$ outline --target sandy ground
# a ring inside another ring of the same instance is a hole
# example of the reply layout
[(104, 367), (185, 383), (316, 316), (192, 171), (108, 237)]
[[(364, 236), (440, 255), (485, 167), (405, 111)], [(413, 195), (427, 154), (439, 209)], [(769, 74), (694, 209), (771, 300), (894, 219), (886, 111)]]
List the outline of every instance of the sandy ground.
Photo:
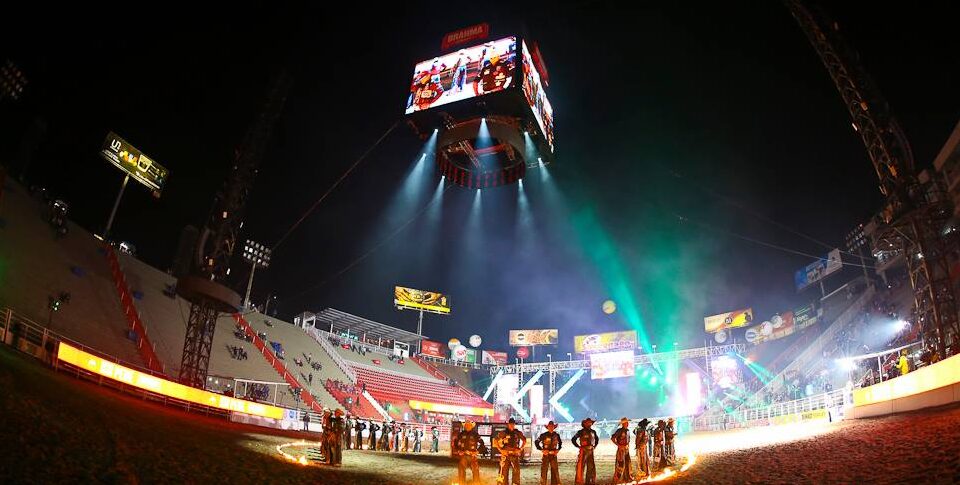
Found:
[[(300, 483), (349, 484), (450, 484), (455, 474), (449, 457), (426, 454), (404, 455), (362, 451), (345, 451), (343, 468), (333, 469), (293, 464), (278, 457), (276, 444), (299, 440), (306, 435), (233, 424), (220, 419), (195, 415), (151, 403), (60, 374), (3, 347), (0, 356), (0, 483), (69, 482), (144, 483)], [(677, 450), (698, 452), (697, 465), (671, 481), (678, 483), (960, 483), (960, 405), (881, 418), (799, 428), (781, 427), (684, 436)], [(599, 483), (608, 483), (612, 472), (611, 447), (603, 445), (598, 462)], [(563, 483), (573, 485), (572, 449), (561, 465)], [(539, 483), (538, 465), (523, 466), (523, 485)], [(495, 469), (492, 463), (482, 467), (484, 485), (495, 484)]]

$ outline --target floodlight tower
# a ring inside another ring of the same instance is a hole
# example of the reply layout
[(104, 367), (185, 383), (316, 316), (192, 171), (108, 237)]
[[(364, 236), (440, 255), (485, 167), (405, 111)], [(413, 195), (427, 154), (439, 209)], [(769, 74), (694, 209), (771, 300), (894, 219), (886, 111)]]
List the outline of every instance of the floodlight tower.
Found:
[(220, 313), (234, 313), (241, 307), (240, 295), (222, 283), (230, 273), (229, 265), (237, 240), (247, 199), (251, 190), (258, 166), (264, 154), (272, 129), (281, 113), (292, 81), (285, 72), (281, 72), (274, 80), (265, 104), (237, 151), (230, 173), (222, 188), (215, 196), (213, 207), (197, 244), (194, 273), (177, 280), (177, 293), (191, 303), (179, 376), (181, 383), (201, 388), (205, 385), (216, 321)]
[(246, 289), (244, 301), (244, 308), (250, 308), (250, 297), (255, 271), (258, 266), (266, 269), (269, 267), (272, 250), (261, 244), (247, 239), (244, 245), (242, 256), (244, 260), (251, 264), (251, 269)]
[(957, 339), (960, 335), (956, 295), (950, 280), (948, 255), (958, 250), (956, 231), (945, 230), (946, 223), (953, 213), (953, 204), (936, 177), (924, 177), (917, 174), (911, 149), (906, 136), (891, 113), (887, 103), (859, 61), (859, 56), (845, 41), (840, 33), (838, 24), (820, 11), (809, 8), (799, 0), (785, 0), (786, 5), (819, 55), (836, 86), (852, 119), (853, 127), (860, 135), (879, 179), (879, 188), (887, 200), (877, 218), (881, 225), (873, 235), (873, 254), (886, 253), (904, 257), (913, 289), (918, 322), (928, 342), (935, 342), (941, 355), (946, 357), (946, 344), (949, 338)]

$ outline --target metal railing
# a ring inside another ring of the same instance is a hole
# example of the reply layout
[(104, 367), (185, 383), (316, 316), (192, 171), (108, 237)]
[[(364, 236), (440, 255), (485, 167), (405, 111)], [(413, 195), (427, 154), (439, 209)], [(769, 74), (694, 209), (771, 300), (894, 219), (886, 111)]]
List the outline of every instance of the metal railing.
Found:
[(315, 328), (305, 328), (306, 334), (312, 337), (327, 353), (339, 368), (353, 384), (357, 384), (357, 375), (346, 361), (332, 345), (326, 339), (327, 335), (332, 336), (334, 335)]
[(453, 366), (472, 369), (483, 369), (489, 367), (491, 364), (471, 363), (459, 360), (455, 360), (422, 354), (423, 353), (417, 355), (417, 357), (424, 361), (438, 363)]
[(741, 408), (729, 413), (725, 412), (713, 413), (695, 418), (693, 424), (694, 430), (703, 431), (771, 425), (770, 419), (782, 416), (786, 416), (824, 409), (829, 410), (841, 410), (852, 403), (850, 392), (846, 389), (839, 389), (830, 392), (814, 395), (795, 400), (776, 403), (764, 406), (745, 408)]

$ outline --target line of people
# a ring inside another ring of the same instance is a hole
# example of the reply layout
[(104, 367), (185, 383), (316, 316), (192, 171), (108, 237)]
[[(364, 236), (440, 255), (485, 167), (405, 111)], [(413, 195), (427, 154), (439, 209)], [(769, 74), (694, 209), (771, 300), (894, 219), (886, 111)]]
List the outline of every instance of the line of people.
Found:
[[(630, 483), (650, 476), (654, 473), (676, 464), (674, 441), (676, 435), (673, 418), (658, 421), (656, 425), (651, 427), (648, 419), (641, 420), (633, 431), (631, 440), (630, 422), (625, 416), (611, 438), (617, 449), (616, 459), (612, 484)], [(520, 485), (520, 460), (527, 438), (517, 429), (515, 420), (511, 418), (507, 424), (507, 430), (495, 436), (491, 443), (500, 451), (500, 463), (497, 483)], [(481, 483), (478, 458), (484, 445), (473, 421), (467, 421), (452, 443), (453, 453), (457, 460), (458, 483), (467, 485), (466, 473), (470, 469), (473, 483)], [(591, 426), (596, 422), (588, 417), (581, 422), (582, 427), (573, 437), (571, 441), (578, 450), (575, 472), (575, 484), (580, 485), (597, 484), (594, 450), (599, 443), (599, 436)], [(557, 456), (562, 448), (563, 441), (556, 429), (556, 422), (550, 421), (546, 426), (546, 431), (535, 440), (534, 445), (542, 453), (540, 485), (551, 485), (560, 485), (559, 467)], [(633, 443), (636, 454), (636, 468), (632, 465), (630, 448)]]

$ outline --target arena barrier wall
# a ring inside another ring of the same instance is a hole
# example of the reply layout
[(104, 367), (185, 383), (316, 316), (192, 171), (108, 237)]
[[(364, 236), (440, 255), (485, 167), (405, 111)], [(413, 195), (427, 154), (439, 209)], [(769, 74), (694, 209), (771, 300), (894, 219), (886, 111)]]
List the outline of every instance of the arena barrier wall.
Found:
[(853, 391), (853, 408), (849, 411), (852, 418), (862, 418), (915, 410), (958, 402), (960, 402), (960, 355), (956, 355), (937, 363), (923, 367), (905, 375)]

